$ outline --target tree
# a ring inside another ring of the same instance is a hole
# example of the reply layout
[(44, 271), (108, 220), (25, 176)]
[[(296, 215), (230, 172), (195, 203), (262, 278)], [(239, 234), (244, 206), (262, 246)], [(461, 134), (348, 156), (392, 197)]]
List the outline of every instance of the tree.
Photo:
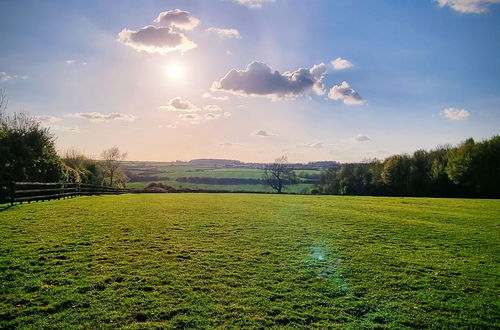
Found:
[(124, 186), (126, 179), (125, 174), (121, 171), (120, 166), (122, 162), (126, 157), (128, 153), (121, 153), (120, 149), (116, 146), (109, 149), (105, 150), (101, 153), (101, 165), (103, 173), (103, 183), (111, 187), (117, 187)]
[(4, 91), (0, 90), (0, 182), (20, 181), (43, 182), (52, 182), (62, 180), (64, 167), (56, 153), (55, 142), (55, 138), (51, 133), (49, 129), (42, 127), (40, 122), (35, 118), (25, 114), (20, 113), (8, 114), (5, 112), (7, 101)]
[(8, 101), (7, 96), (5, 92), (5, 89), (0, 89), (0, 121), (3, 116), (4, 116)]
[(288, 185), (295, 184), (298, 180), (295, 174), (288, 164), (287, 157), (285, 156), (281, 156), (274, 161), (274, 163), (267, 164), (265, 167), (263, 177), (262, 179), (265, 185), (268, 185), (278, 193), (281, 193), (284, 188)]
[(390, 194), (398, 196), (404, 196), (408, 195), (408, 189), (410, 170), (411, 160), (408, 155), (395, 155), (388, 158), (384, 160), (381, 176), (383, 182), (387, 187)]
[(97, 185), (101, 185), (103, 180), (101, 166), (99, 166), (98, 162), (86, 156), (82, 153), (75, 149), (69, 149), (63, 154), (62, 161), (65, 165), (67, 169), (67, 181), (72, 182), (77, 182), (81, 183)]

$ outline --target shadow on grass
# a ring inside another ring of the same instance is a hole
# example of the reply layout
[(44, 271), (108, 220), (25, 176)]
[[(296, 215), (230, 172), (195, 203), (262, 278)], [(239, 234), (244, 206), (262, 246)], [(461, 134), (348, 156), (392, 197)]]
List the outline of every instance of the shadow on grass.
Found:
[(10, 208), (14, 206), (12, 205), (0, 205), (0, 212), (1, 212)]

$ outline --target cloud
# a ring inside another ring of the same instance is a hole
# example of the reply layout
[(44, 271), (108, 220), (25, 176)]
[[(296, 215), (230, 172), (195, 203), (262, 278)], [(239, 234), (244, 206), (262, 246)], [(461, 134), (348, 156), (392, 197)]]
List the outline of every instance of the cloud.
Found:
[(200, 20), (192, 16), (189, 12), (178, 9), (166, 11), (160, 13), (154, 21), (168, 27), (172, 26), (180, 29), (187, 30), (193, 30), (197, 25), (198, 27)]
[(151, 53), (155, 53), (164, 54), (175, 51), (179, 51), (182, 53), (197, 47), (196, 43), (186, 37), (184, 34), (172, 31), (171, 27), (161, 27), (147, 26), (137, 31), (127, 29), (123, 29), (118, 35), (118, 40), (125, 45), (130, 47), (138, 51), (143, 51)]
[(7, 81), (12, 79), (13, 77), (5, 72), (0, 72), (0, 81)]
[(196, 113), (187, 113), (185, 114), (180, 114), (179, 113), (178, 118), (182, 120), (187, 121), (192, 124), (199, 124), (202, 119), (203, 121), (203, 117), (200, 114)]
[(297, 147), (306, 148), (324, 148), (325, 146), (323, 142), (318, 142), (316, 143), (311, 143), (301, 144), (297, 145)]
[(368, 136), (360, 134), (358, 134), (358, 135), (354, 137), (354, 140), (358, 142), (364, 142), (371, 141), (371, 137), (370, 139)]
[(211, 92), (207, 92), (202, 95), (203, 98), (209, 98), (215, 100), (227, 100), (229, 99), (228, 96), (216, 96), (210, 93)]
[(263, 130), (259, 130), (254, 132), (250, 135), (262, 137), (268, 137), (275, 136), (275, 134), (268, 133), (267, 131)]
[(346, 81), (342, 81), (341, 85), (334, 85), (330, 90), (328, 96), (330, 99), (337, 100), (343, 100), (344, 103), (350, 105), (362, 104), (366, 101), (352, 88), (350, 86)]
[(12, 79), (16, 79), (19, 78), (24, 80), (29, 78), (27, 77), (29, 76), (25, 75), (21, 76), (9, 74), (5, 72), (0, 72), (0, 82), (3, 82), (8, 81)]
[(72, 113), (64, 115), (64, 117), (69, 118), (75, 118), (101, 122), (106, 121), (126, 121), (130, 122), (135, 120), (136, 118), (135, 116), (128, 114), (117, 113), (103, 114), (99, 112), (86, 112), (84, 113)]
[(39, 120), (42, 126), (58, 131), (75, 133), (80, 131), (79, 127), (75, 125), (76, 126), (71, 126), (61, 125), (60, 123), (63, 119), (61, 118), (49, 115), (36, 115), (35, 118)]
[(451, 107), (445, 109), (441, 111), (441, 114), (451, 120), (465, 120), (470, 116), (470, 112), (467, 110), (463, 109), (459, 109)]
[(206, 111), (213, 112), (222, 112), (222, 108), (220, 106), (216, 105), (207, 105), (202, 108)]
[(221, 115), (217, 113), (206, 113), (204, 116), (205, 119), (208, 120), (216, 119), (220, 117)]
[(441, 7), (448, 6), (454, 10), (461, 13), (470, 13), (477, 14), (482, 13), (487, 11), (490, 5), (500, 3), (500, 0), (435, 0), (439, 5)]
[(218, 34), (219, 37), (224, 38), (232, 38), (241, 39), (241, 36), (238, 30), (230, 28), (231, 29), (217, 28), (211, 27), (205, 30), (208, 32)]
[(262, 7), (263, 4), (267, 2), (273, 2), (276, 0), (233, 0), (233, 1), (242, 5), (244, 5), (250, 8), (258, 8)]
[(272, 71), (271, 67), (261, 62), (253, 62), (244, 70), (237, 70), (233, 69), (226, 74), (222, 79), (213, 83), (211, 89), (213, 91), (222, 91), (245, 96), (257, 96), (268, 97), (273, 99), (284, 98), (293, 98), (305, 94), (311, 90), (318, 94), (324, 93), (324, 86), (322, 81), (327, 68), (324, 63), (315, 65), (311, 68), (301, 68), (291, 72), (285, 72), (282, 74), (277, 71)]
[(61, 118), (49, 115), (38, 115), (34, 117), (39, 120), (42, 123), (53, 123), (58, 122), (62, 120)]
[(338, 58), (332, 61), (331, 62), (332, 67), (336, 70), (342, 70), (350, 68), (354, 66), (351, 62), (345, 59), (343, 59), (340, 57), (338, 57)]
[(185, 100), (184, 99), (183, 101), (181, 97), (176, 97), (172, 99), (171, 99), (168, 104), (167, 106), (160, 106), (159, 108), (163, 110), (175, 112), (195, 112), (200, 111), (200, 108), (189, 101)]
[[(72, 59), (68, 59), (70, 60), (65, 60), (64, 62), (69, 65), (71, 65), (77, 63), (79, 63), (76, 60)], [(89, 63), (85, 62), (79, 62), (80, 63), (79, 64), (83, 65), (87, 65)]]
[(164, 124), (157, 125), (159, 126), (157, 127), (161, 129), (164, 128), (168, 128), (170, 129), (177, 128), (177, 126), (179, 122), (177, 121), (174, 122), (169, 124), (164, 125)]
[(231, 116), (231, 113), (226, 111), (226, 113), (225, 111), (223, 115), (225, 116), (223, 117), (227, 117)]

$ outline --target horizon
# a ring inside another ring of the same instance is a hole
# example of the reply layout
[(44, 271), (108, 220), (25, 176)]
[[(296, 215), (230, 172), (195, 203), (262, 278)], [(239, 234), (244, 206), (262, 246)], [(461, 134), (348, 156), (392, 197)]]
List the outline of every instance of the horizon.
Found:
[(175, 159), (237, 159), (244, 162), (268, 163), (281, 155), (287, 155), (290, 162), (333, 161), (351, 163), (424, 149), (429, 150), (441, 145), (456, 145), (471, 137), (478, 141), (498, 135), (500, 124), (500, 71), (498, 34), (491, 31), (500, 31), (500, 6), (490, 0), (427, 0), (416, 3), (386, 1), (322, 1), (276, 0), (150, 1), (138, 3), (133, 1), (69, 3), (63, 1), (39, 2), (26, 0), (0, 3), (0, 32), (4, 45), (0, 51), (0, 88), (5, 89), (9, 98), (8, 112), (22, 111), (35, 116), (57, 136), (58, 151), (74, 148), (88, 155), (98, 155), (104, 149), (116, 145), (135, 161), (171, 162)]

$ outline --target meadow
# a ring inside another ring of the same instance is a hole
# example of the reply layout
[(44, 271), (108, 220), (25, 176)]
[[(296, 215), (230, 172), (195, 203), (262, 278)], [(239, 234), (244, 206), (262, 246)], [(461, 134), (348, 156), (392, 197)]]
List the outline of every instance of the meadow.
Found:
[[(264, 171), (260, 168), (250, 168), (244, 167), (230, 168), (215, 164), (211, 165), (195, 165), (187, 163), (180, 164), (161, 162), (144, 162), (130, 161), (122, 163), (123, 169), (130, 180), (127, 184), (127, 188), (138, 189), (142, 189), (152, 182), (161, 183), (177, 189), (212, 190), (235, 192), (273, 192), (274, 190), (270, 187), (258, 182), (263, 177)], [(297, 184), (288, 186), (285, 191), (288, 193), (303, 193), (313, 188), (322, 172), (321, 170), (301, 169), (294, 171), (301, 182)], [(204, 182), (203, 179), (236, 179), (228, 184), (219, 184), (216, 182)], [(237, 180), (249, 180), (249, 182), (242, 182)], [(195, 180), (195, 182), (189, 182), (189, 180)]]
[(187, 328), (246, 327), (250, 328), (295, 327), (332, 328), (498, 328), (500, 317), (500, 230), (499, 226), (500, 200), (490, 200), (234, 194), (131, 194), (116, 196), (96, 196), (16, 206), (0, 212), (0, 328), (66, 328), (70, 327)]

